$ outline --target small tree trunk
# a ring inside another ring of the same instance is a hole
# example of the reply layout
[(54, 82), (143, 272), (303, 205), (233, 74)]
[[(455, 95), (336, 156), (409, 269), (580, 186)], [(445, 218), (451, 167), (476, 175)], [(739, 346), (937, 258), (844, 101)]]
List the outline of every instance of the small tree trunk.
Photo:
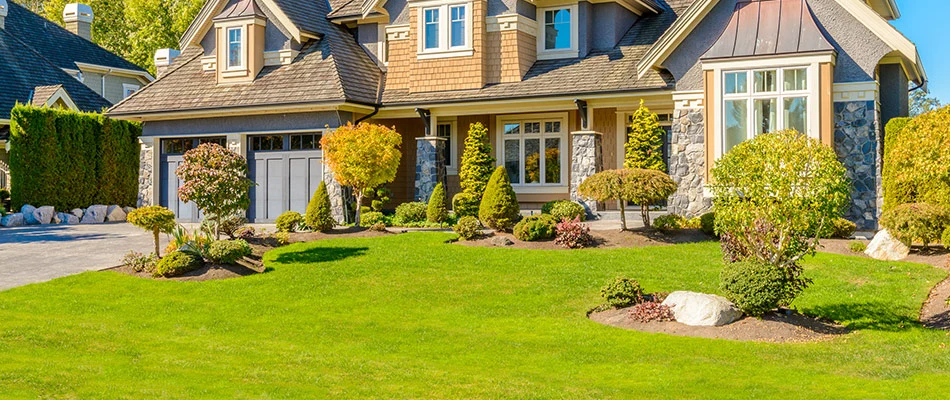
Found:
[(215, 240), (220, 240), (220, 228), (221, 218), (218, 214), (215, 219), (215, 236), (216, 236)]
[(153, 235), (155, 250), (156, 257), (160, 257), (160, 249), (159, 234), (160, 232), (158, 228), (154, 228), (156, 229), (153, 229)]
[(356, 207), (355, 222), (355, 226), (358, 227), (360, 226), (361, 218), (361, 207), (363, 196), (363, 191), (359, 189), (356, 193), (356, 202), (355, 209)]
[(625, 214), (626, 201), (622, 200), (618, 200), (618, 205), (620, 209), (621, 222), (622, 226), (622, 231), (626, 231), (627, 229)]
[(647, 205), (641, 205), (641, 214), (643, 221), (645, 227), (648, 228), (650, 227), (649, 206)]

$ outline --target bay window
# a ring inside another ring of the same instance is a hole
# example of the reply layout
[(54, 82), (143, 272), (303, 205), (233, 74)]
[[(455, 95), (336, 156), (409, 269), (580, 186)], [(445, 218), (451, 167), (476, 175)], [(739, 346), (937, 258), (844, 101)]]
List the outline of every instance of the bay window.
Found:
[(567, 123), (566, 118), (545, 116), (541, 118), (500, 120), (499, 125), (502, 131), (500, 137), (501, 159), (513, 185), (526, 187), (537, 186), (562, 186), (565, 182), (565, 154)]
[(439, 57), (469, 55), (473, 54), (472, 49), (472, 30), (471, 3), (451, 3), (436, 5), (429, 7), (420, 7), (419, 16), (419, 51), (420, 55)]
[(757, 135), (785, 129), (794, 129), (803, 133), (809, 133), (809, 119), (818, 116), (810, 116), (808, 111), (811, 93), (808, 81), (808, 67), (792, 67), (737, 71), (724, 71), (722, 77), (722, 88), (723, 154), (736, 145)]

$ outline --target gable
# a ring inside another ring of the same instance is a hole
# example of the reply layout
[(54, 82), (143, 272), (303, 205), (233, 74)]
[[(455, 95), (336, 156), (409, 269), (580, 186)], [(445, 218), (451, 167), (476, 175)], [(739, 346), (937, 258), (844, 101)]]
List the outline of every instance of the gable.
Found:
[[(234, 0), (209, 0), (204, 5), (183, 35), (179, 42), (179, 48), (184, 49), (194, 45), (200, 46), (203, 39), (213, 26), (213, 19), (223, 11), (226, 6), (236, 1)], [(290, 18), (283, 8), (278, 5), (275, 0), (259, 0), (273, 15), (276, 20), (267, 22), (277, 25), (281, 31), (289, 33), (292, 39), (300, 43), (304, 42), (306, 38), (315, 38), (319, 36), (313, 23), (306, 23), (304, 27), (314, 30), (305, 30), (297, 23)], [(309, 16), (311, 18), (323, 18), (324, 16), (317, 14)], [(298, 0), (278, 0), (291, 4)], [(297, 8), (297, 14), (307, 13)]]

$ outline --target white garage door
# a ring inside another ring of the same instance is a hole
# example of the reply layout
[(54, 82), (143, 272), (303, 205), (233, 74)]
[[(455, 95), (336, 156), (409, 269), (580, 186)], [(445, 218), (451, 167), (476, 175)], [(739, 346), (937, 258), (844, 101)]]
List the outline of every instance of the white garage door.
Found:
[(251, 192), (251, 204), (247, 219), (253, 222), (272, 222), (282, 213), (289, 210), (304, 213), (311, 197), (317, 188), (323, 177), (322, 153), (319, 143), (322, 134), (316, 133), (281, 135), (261, 135), (248, 137), (248, 158), (250, 170), (250, 177), (256, 185)]

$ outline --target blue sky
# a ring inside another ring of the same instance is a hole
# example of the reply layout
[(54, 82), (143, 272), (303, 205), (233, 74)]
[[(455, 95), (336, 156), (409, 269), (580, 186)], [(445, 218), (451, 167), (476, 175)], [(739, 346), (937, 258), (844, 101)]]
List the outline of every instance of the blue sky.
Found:
[(929, 88), (932, 96), (939, 98), (942, 104), (950, 104), (950, 35), (947, 29), (950, 24), (950, 0), (898, 0), (897, 4), (901, 12), (901, 18), (891, 23), (916, 44), (929, 78)]

